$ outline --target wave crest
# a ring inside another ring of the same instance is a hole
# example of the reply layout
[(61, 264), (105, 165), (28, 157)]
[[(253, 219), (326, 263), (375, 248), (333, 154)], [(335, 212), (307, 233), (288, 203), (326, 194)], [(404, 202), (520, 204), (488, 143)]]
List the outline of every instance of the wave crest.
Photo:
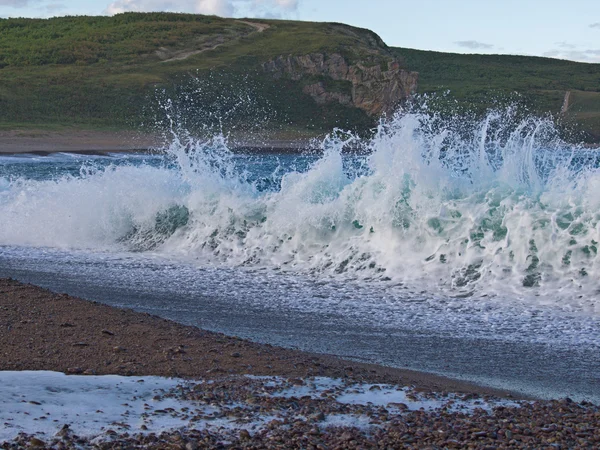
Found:
[[(514, 108), (489, 113), (483, 121), (466, 121), (459, 117), (449, 119), (421, 112), (400, 112), (387, 122), (382, 122), (373, 138), (365, 141), (336, 132), (323, 141), (321, 157), (239, 157), (230, 152), (222, 135), (208, 141), (177, 136), (167, 150), (167, 161), (157, 167), (150, 165), (117, 165), (42, 182), (24, 178), (0, 182), (0, 243), (7, 245), (61, 246), (99, 249), (124, 248), (191, 257), (213, 264), (256, 266), (328, 276), (381, 280), (455, 296), (480, 295), (520, 296), (550, 292), (559, 297), (576, 295), (587, 298), (589, 308), (596, 308), (594, 279), (598, 268), (600, 163), (596, 151), (563, 143), (550, 120), (529, 117), (519, 118)], [(349, 146), (363, 148), (361, 155), (346, 156), (343, 150)]]

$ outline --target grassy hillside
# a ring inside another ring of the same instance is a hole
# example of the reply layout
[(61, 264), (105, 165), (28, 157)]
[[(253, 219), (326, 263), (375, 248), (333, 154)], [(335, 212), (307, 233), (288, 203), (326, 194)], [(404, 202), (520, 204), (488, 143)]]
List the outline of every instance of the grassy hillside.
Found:
[(109, 17), (69, 17), (46, 19), (0, 19), (0, 127), (7, 128), (18, 126), (78, 126), (100, 128), (129, 128), (153, 121), (157, 111), (155, 95), (176, 100), (175, 108), (191, 125), (210, 120), (215, 122), (256, 115), (256, 121), (273, 126), (325, 130), (334, 126), (367, 127), (373, 122), (363, 111), (334, 104), (318, 105), (307, 95), (302, 93), (302, 83), (285, 80), (276, 81), (262, 71), (261, 64), (279, 55), (339, 52), (351, 61), (370, 55), (390, 56), (384, 43), (372, 32), (337, 24), (261, 20), (257, 21), (226, 19), (211, 16), (158, 13), (127, 13)]
[(571, 91), (568, 111), (561, 118), (567, 123), (579, 123), (583, 129), (589, 133), (588, 140), (600, 140), (600, 64), (588, 64), (547, 58), (503, 55), (454, 54), (399, 48), (394, 48), (393, 52), (405, 62), (411, 69), (419, 72), (419, 93), (441, 93), (449, 90), (448, 99), (456, 100), (470, 109), (482, 110), (494, 105), (497, 100), (509, 100), (516, 91), (535, 113), (551, 113), (559, 118), (566, 91)]
[[(580, 125), (585, 130), (589, 132), (595, 142), (600, 142), (600, 88), (596, 91), (571, 91), (568, 108), (566, 116), (569, 121)], [(600, 86), (600, 78), (598, 83)]]
[[(321, 81), (331, 92), (351, 90), (351, 83), (307, 78), (299, 81), (284, 78), (276, 80), (262, 69), (261, 64), (280, 55), (304, 55), (312, 53), (340, 53), (351, 63), (368, 60), (373, 64), (382, 64), (394, 57), (401, 59), (407, 69), (419, 72), (419, 93), (451, 92), (444, 99), (476, 112), (513, 97), (515, 92), (536, 113), (552, 113), (564, 123), (577, 123), (587, 132), (586, 139), (600, 141), (600, 64), (584, 64), (545, 58), (517, 56), (450, 54), (389, 47), (373, 32), (340, 24), (249, 19), (241, 20), (189, 14), (150, 13), (127, 13), (108, 17), (67, 17), (47, 19), (0, 19), (0, 129), (23, 127), (39, 128), (76, 127), (102, 129), (138, 128), (164, 119), (165, 109), (188, 129), (224, 125), (248, 132), (260, 127), (294, 133), (328, 131), (337, 126), (353, 129), (364, 129), (372, 126), (375, 119), (359, 109), (332, 103), (320, 105), (303, 92), (304, 85)], [(566, 92), (570, 92), (567, 112), (560, 115)]]

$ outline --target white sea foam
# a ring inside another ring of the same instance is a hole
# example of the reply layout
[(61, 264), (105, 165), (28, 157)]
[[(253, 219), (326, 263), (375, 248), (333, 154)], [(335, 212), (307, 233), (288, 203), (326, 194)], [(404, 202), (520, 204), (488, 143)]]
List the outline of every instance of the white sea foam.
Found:
[[(258, 411), (251, 405), (228, 400), (206, 402), (187, 398), (181, 391), (207, 382), (157, 377), (87, 376), (71, 376), (51, 371), (0, 371), (0, 443), (14, 439), (21, 433), (35, 435), (44, 440), (52, 439), (65, 424), (76, 435), (100, 441), (110, 439), (110, 432), (137, 434), (157, 433), (182, 429), (209, 429), (217, 432), (247, 430), (253, 433), (264, 429), (269, 421), (298, 415), (294, 410), (283, 407)], [(289, 388), (289, 380), (278, 377), (248, 377), (258, 383), (256, 390), (265, 396), (290, 397), (305, 395), (318, 399), (326, 392), (339, 404), (387, 406), (394, 415), (422, 408), (430, 411), (442, 408), (469, 412), (476, 408), (490, 409), (496, 406), (519, 406), (515, 402), (500, 400), (464, 400), (455, 395), (436, 395), (430, 398), (422, 398), (416, 393), (407, 396), (408, 389), (396, 386), (361, 384), (345, 384), (340, 380), (323, 377), (306, 379), (306, 386), (299, 388)], [(373, 428), (369, 415), (363, 413), (347, 414), (332, 413), (325, 415), (318, 425), (323, 428), (331, 426), (357, 426), (364, 429)], [(231, 410), (240, 408), (245, 412), (238, 417), (228, 414)]]
[(494, 296), (535, 299), (538, 304), (545, 302), (571, 305), (573, 309), (596, 317), (600, 311), (597, 295), (600, 189), (600, 175), (596, 153), (562, 143), (549, 120), (518, 118), (510, 108), (467, 126), (458, 119), (445, 122), (435, 116), (417, 113), (400, 113), (380, 127), (374, 139), (360, 144), (371, 153), (349, 171), (341, 152), (349, 141), (332, 136), (322, 143), (323, 155), (303, 171), (280, 166), (265, 178), (275, 189), (261, 189), (248, 171), (240, 170), (221, 136), (207, 142), (176, 138), (167, 151), (175, 166), (127, 165), (117, 164), (43, 181), (21, 178), (0, 181), (0, 244), (112, 250), (155, 251), (165, 255), (196, 259), (200, 264), (262, 267), (321, 276), (384, 281), (447, 296)]

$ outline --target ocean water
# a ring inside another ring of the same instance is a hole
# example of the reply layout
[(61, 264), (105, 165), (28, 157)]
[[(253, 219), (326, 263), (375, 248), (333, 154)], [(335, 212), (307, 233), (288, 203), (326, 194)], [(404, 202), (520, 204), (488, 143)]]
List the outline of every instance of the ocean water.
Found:
[(482, 121), (400, 112), (382, 124), (372, 139), (362, 140), (336, 130), (319, 145), (320, 150), (299, 154), (231, 153), (222, 134), (206, 141), (175, 133), (171, 145), (152, 154), (5, 156), (0, 158), (0, 273), (110, 303), (150, 311), (188, 323), (270, 342), (382, 363), (441, 373), (541, 396), (568, 395), (600, 401), (600, 293), (598, 249), (600, 238), (600, 153), (563, 142), (549, 120), (525, 117), (508, 110), (492, 112)]

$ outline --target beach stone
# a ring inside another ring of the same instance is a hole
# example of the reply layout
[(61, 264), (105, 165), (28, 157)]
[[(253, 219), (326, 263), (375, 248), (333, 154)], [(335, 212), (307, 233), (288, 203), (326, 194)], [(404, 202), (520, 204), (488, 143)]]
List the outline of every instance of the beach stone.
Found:
[(309, 419), (314, 421), (318, 421), (319, 422), (325, 420), (325, 414), (321, 411), (318, 412), (313, 414), (309, 416)]
[(388, 403), (388, 406), (394, 407), (402, 411), (406, 411), (410, 408), (406, 405), (407, 404), (401, 403), (391, 402), (393, 403)]
[(68, 374), (81, 374), (85, 371), (81, 368), (79, 367), (70, 367), (72, 368), (68, 368), (67, 371)]
[(71, 432), (70, 428), (68, 424), (64, 424), (62, 428), (55, 434), (55, 436), (60, 437), (67, 437), (70, 433)]
[(30, 446), (33, 447), (38, 448), (47, 446), (45, 445), (47, 444), (43, 441), (35, 437), (32, 437), (29, 441)]
[(241, 440), (249, 440), (251, 439), (251, 435), (250, 434), (247, 430), (243, 429), (239, 432), (240, 441)]
[(350, 441), (354, 438), (353, 434), (349, 431), (346, 431), (341, 434), (339, 439), (345, 442)]

